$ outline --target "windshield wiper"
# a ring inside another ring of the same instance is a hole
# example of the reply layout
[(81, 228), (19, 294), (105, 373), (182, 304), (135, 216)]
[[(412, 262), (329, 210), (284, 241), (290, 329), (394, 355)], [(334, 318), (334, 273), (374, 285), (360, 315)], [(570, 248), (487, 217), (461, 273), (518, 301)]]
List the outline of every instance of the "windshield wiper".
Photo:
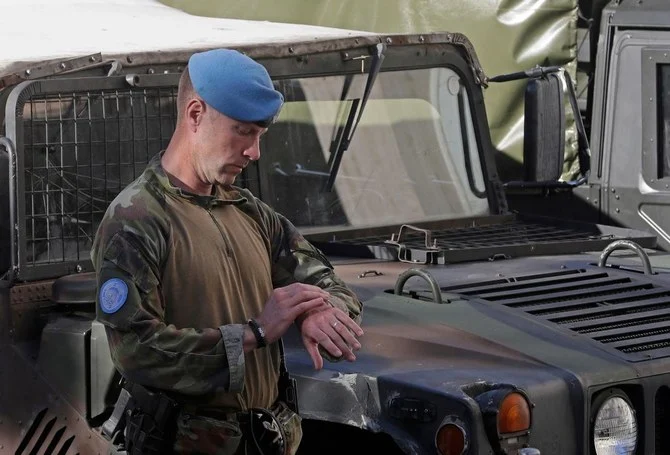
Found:
[[(329, 159), (329, 175), (322, 192), (331, 192), (338, 172), (343, 154), (348, 148), (361, 117), (384, 58), (385, 45), (380, 43), (376, 45), (376, 51), (372, 58), (371, 65), (362, 99), (356, 99), (352, 100), (352, 104), (343, 130), (339, 132), (336, 138), (336, 146)], [(349, 87), (346, 87), (347, 92)]]

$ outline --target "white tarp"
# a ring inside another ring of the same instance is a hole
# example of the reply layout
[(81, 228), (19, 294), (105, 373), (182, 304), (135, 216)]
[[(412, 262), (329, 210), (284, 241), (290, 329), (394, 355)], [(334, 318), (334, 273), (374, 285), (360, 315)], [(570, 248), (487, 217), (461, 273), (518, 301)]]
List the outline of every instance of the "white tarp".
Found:
[(366, 34), (349, 30), (303, 25), (256, 21), (199, 17), (164, 5), (154, 0), (0, 0), (0, 40), (3, 44), (0, 54), (0, 75), (13, 72), (32, 63), (55, 59), (100, 53), (105, 56), (120, 55), (140, 52), (192, 50), (215, 47), (231, 47), (255, 43), (300, 41), (319, 38), (332, 38)]

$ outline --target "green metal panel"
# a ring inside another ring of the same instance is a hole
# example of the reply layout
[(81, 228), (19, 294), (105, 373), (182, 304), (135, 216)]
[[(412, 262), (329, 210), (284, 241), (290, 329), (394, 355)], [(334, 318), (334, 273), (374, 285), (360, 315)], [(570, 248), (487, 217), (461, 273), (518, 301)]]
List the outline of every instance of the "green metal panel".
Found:
[[(474, 44), (482, 65), (488, 76), (527, 69), (538, 64), (568, 65), (573, 78), (577, 51), (577, 0), (296, 0), (250, 0), (243, 2), (228, 0), (161, 0), (166, 4), (196, 15), (297, 23), (388, 33), (419, 33), (431, 31), (448, 31), (465, 33)], [(498, 154), (498, 165), (504, 180), (520, 178), (523, 141), (523, 97), (525, 85), (522, 81), (491, 85), (487, 90), (485, 96), (492, 136), (495, 145), (504, 154)], [(568, 118), (568, 134), (564, 177), (571, 177), (570, 168), (575, 166), (576, 143), (573, 122)]]

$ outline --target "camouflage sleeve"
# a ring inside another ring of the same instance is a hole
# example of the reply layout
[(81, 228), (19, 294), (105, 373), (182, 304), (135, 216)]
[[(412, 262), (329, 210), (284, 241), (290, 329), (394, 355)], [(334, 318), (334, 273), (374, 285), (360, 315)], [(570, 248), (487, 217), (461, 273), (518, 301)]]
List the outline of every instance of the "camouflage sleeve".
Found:
[(289, 220), (262, 202), (256, 199), (259, 211), (264, 224), (268, 228), (271, 244), (273, 263), (273, 282), (275, 286), (284, 286), (294, 282), (300, 282), (315, 285), (328, 291), (331, 295), (331, 304), (343, 310), (359, 324), (361, 320), (362, 305), (357, 297), (335, 273), (332, 265), (320, 250), (306, 240)]
[(177, 328), (166, 323), (159, 281), (160, 250), (165, 249), (165, 233), (149, 224), (142, 224), (135, 220), (119, 225), (119, 213), (102, 223), (94, 244), (92, 255), (98, 279), (97, 319), (106, 326), (110, 349), (115, 366), (127, 379), (148, 386), (188, 395), (199, 395), (221, 390), (228, 392), (241, 392), (244, 381), (243, 324), (226, 325), (218, 329)]

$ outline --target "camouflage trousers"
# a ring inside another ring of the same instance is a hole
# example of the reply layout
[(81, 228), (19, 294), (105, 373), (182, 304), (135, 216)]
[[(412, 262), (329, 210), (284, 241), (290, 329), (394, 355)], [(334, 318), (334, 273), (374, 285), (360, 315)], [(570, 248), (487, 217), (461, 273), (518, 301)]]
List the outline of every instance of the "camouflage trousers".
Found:
[(227, 419), (220, 419), (199, 415), (181, 413), (178, 418), (174, 448), (174, 454), (233, 455), (296, 455), (302, 436), (301, 417), (292, 411), (282, 402), (278, 402), (269, 411), (274, 417), (280, 428), (281, 435), (284, 441), (282, 453), (263, 453), (258, 450), (255, 436), (249, 432), (246, 424), (240, 421), (239, 414), (231, 414)]

